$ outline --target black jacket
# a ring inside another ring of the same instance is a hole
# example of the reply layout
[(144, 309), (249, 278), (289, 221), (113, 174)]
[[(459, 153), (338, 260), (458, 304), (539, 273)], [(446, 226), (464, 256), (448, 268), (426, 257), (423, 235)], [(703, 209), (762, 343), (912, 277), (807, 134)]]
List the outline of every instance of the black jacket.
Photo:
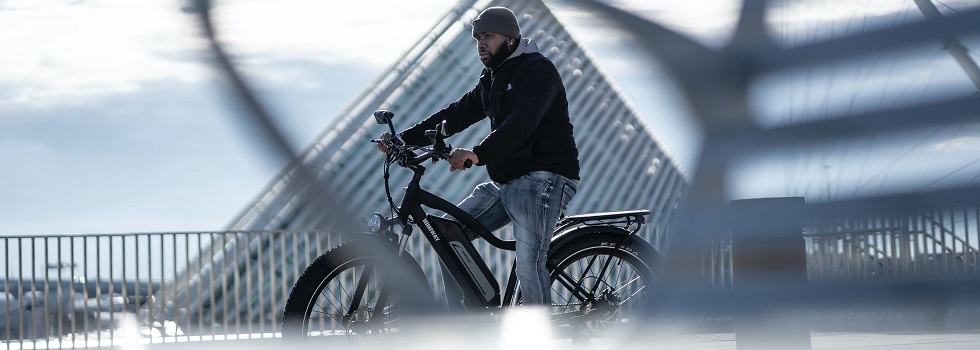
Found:
[(579, 168), (578, 153), (568, 113), (568, 104), (564, 87), (557, 69), (551, 61), (539, 53), (535, 44), (529, 39), (523, 39), (520, 46), (512, 56), (495, 69), (484, 69), (476, 87), (451, 104), (410, 128), (402, 132), (402, 138), (406, 143), (414, 145), (427, 145), (432, 142), (424, 136), (424, 131), (432, 129), (443, 120), (447, 121), (447, 134), (452, 135), (487, 117), (491, 119), (491, 133), (472, 149), (479, 156), (480, 165), (486, 166), (490, 179), (496, 182), (505, 183), (533, 171), (549, 171), (575, 180), (579, 179)]

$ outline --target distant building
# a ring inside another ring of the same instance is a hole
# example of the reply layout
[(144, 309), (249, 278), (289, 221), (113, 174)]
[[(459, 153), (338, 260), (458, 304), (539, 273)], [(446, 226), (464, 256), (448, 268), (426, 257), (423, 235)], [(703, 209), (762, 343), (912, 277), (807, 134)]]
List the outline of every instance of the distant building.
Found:
[[(307, 168), (316, 170), (316, 179), (332, 193), (312, 193), (328, 200), (342, 202), (348, 213), (362, 215), (351, 220), (364, 220), (372, 212), (390, 213), (383, 189), (382, 156), (368, 140), (386, 130), (370, 116), (377, 109), (393, 110), (398, 130), (409, 126), (457, 99), (475, 85), (483, 65), (477, 60), (469, 22), (484, 8), (491, 6), (507, 6), (517, 14), (524, 36), (534, 39), (543, 53), (557, 65), (565, 83), (582, 165), (580, 190), (568, 209), (567, 214), (646, 208), (652, 210), (644, 236), (657, 247), (665, 242), (663, 231), (688, 183), (685, 175), (658, 143), (647, 124), (585, 48), (578, 44), (546, 5), (539, 0), (463, 1), (448, 13), (419, 43), (351, 103), (300, 157)], [(222, 318), (256, 318), (259, 313), (280, 317), (286, 293), (277, 283), (288, 286), (312, 259), (340, 240), (302, 235), (271, 236), (239, 234), (228, 239), (213, 265), (189, 273), (183, 293), (212, 294), (198, 291), (218, 286), (229, 293), (216, 293), (218, 299), (197, 302), (187, 314), (208, 322), (220, 322)], [(316, 205), (297, 188), (310, 192), (312, 187), (295, 183), (296, 165), (284, 171), (229, 227), (233, 230), (330, 230), (333, 214)], [(422, 186), (450, 201), (459, 202), (476, 185), (489, 179), (483, 170), (449, 173), (444, 163), (430, 167)], [(244, 296), (242, 288), (270, 290), (262, 300), (249, 300), (247, 308), (212, 310), (211, 304), (228, 305), (234, 291)], [(448, 140), (453, 146), (474, 146), (490, 129), (485, 120)], [(416, 240), (410, 247), (421, 261), (434, 286), (440, 290), (437, 264)], [(483, 247), (485, 258), (497, 274), (513, 259), (491, 247)], [(393, 167), (390, 184), (397, 200), (401, 188), (410, 178), (411, 172)], [(500, 235), (508, 237), (507, 228)], [(247, 280), (259, 283), (245, 285)]]

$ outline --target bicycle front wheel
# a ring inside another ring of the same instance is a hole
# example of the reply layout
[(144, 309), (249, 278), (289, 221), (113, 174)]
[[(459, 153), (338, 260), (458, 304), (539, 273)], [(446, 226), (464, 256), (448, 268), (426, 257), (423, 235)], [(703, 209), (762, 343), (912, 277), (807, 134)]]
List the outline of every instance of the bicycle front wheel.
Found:
[(335, 342), (360, 344), (390, 341), (398, 333), (405, 311), (404, 302), (414, 300), (405, 293), (422, 283), (407, 286), (406, 277), (416, 282), (425, 282), (425, 278), (414, 259), (406, 253), (399, 257), (391, 243), (380, 240), (366, 240), (347, 243), (330, 250), (316, 259), (299, 278), (291, 291), (284, 308), (282, 335), (286, 341), (303, 341), (316, 336), (318, 342)]
[(549, 257), (552, 283), (552, 321), (559, 331), (569, 336), (577, 342), (588, 341), (593, 339), (615, 337), (617, 333), (636, 321), (641, 312), (644, 296), (648, 291), (647, 286), (654, 282), (653, 268), (660, 256), (644, 241), (635, 237), (623, 243), (624, 235), (600, 232), (579, 237), (563, 245)]

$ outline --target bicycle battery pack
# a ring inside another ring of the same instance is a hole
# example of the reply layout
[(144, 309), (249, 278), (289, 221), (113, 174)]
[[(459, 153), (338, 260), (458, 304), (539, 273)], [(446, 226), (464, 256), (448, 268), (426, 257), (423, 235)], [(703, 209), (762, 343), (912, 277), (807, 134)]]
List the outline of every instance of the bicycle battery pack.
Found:
[(470, 285), (488, 305), (500, 305), (499, 297), (500, 291), (494, 276), (471, 242), (457, 222), (428, 214), (427, 219), (442, 238), (441, 242), (465, 273), (469, 275), (471, 281)]

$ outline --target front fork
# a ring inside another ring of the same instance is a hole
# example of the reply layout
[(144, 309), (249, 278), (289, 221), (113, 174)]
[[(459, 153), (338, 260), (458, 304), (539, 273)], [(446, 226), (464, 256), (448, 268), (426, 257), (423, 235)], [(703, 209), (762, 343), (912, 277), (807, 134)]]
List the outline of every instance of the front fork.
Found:
[[(376, 325), (385, 323), (384, 313), (391, 290), (391, 286), (386, 283), (381, 285), (375, 307), (371, 308), (360, 304), (367, 292), (367, 287), (371, 279), (376, 272), (372, 269), (366, 269), (359, 277), (354, 291), (352, 295), (351, 302), (347, 309), (349, 310), (343, 317), (345, 328), (349, 331), (357, 333), (364, 331), (377, 329)], [(399, 235), (398, 242), (399, 249), (398, 254), (398, 258), (402, 257), (409, 241), (411, 226), (406, 224), (403, 228), (403, 233), (408, 233)]]
[(407, 246), (411, 237), (412, 224), (405, 223), (403, 227), (403, 231), (401, 235), (399, 235), (398, 244), (398, 258), (402, 257), (407, 251)]

